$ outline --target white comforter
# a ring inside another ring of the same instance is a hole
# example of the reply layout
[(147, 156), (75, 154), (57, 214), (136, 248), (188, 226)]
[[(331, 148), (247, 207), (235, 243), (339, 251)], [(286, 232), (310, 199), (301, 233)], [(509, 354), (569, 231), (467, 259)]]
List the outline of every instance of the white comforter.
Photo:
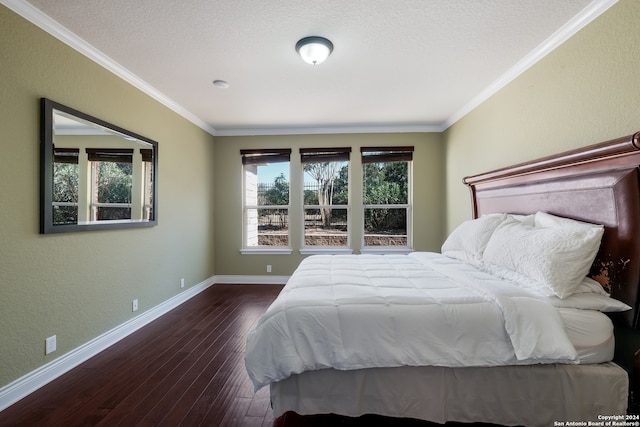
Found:
[(511, 365), (545, 363), (578, 363), (578, 357), (564, 330), (562, 321), (554, 307), (540, 297), (462, 262), (436, 253), (417, 252), (406, 255), (349, 255), (343, 256), (317, 255), (305, 259), (291, 277), (283, 290), (247, 338), (245, 360), (247, 371), (256, 389), (304, 371), (331, 368), (342, 370), (383, 367), (433, 365), (450, 367)]

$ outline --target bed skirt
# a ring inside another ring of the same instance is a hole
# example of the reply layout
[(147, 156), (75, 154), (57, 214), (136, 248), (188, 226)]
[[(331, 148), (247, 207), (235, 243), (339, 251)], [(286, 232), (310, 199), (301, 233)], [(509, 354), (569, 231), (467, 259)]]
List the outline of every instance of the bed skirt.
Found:
[(603, 416), (617, 416), (626, 414), (628, 400), (629, 382), (627, 372), (613, 362), (599, 364), (581, 365), (545, 365), (455, 368), (437, 367), (413, 367), (383, 368), (343, 371), (327, 369), (302, 373), (272, 384), (270, 390), (274, 416), (279, 417), (290, 410), (302, 415), (331, 413), (355, 417), (367, 414), (420, 419), (440, 423), (449, 421), (464, 422), (481, 422), (505, 425), (550, 426), (571, 422), (603, 421)]

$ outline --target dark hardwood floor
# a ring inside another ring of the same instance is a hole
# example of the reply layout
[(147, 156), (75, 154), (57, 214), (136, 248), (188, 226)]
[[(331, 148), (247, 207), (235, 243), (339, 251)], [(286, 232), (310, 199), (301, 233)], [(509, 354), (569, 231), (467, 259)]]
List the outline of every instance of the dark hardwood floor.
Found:
[(179, 426), (272, 426), (274, 421), (269, 405), (268, 387), (255, 394), (244, 368), (244, 354), (245, 336), (281, 289), (280, 285), (215, 285), (117, 343), (86, 362), (0, 413), (0, 426)]
[(368, 416), (357, 418), (350, 418), (324, 415), (303, 417), (289, 412), (275, 421), (269, 405), (269, 394), (266, 386), (256, 394), (246, 373), (243, 360), (246, 335), (283, 287), (278, 285), (215, 285), (144, 327), (0, 413), (0, 426), (65, 426), (233, 426), (268, 427), (370, 426), (421, 427), (434, 425), (425, 422)]

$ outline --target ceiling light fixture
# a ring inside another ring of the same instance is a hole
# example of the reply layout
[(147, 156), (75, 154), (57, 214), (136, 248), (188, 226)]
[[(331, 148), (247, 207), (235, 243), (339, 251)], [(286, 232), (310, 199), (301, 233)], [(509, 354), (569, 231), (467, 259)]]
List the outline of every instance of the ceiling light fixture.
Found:
[(223, 80), (214, 80), (213, 83), (213, 85), (219, 88), (224, 89), (228, 88), (230, 86), (229, 83)]
[(306, 37), (298, 41), (295, 48), (304, 61), (310, 64), (315, 65), (322, 63), (331, 53), (333, 49), (333, 45), (331, 41), (323, 37), (315, 36), (309, 36), (311, 37)]

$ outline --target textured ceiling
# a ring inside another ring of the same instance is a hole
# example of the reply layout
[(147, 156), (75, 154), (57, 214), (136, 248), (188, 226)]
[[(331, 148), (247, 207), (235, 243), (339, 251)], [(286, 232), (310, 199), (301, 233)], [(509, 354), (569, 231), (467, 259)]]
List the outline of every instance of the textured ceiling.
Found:
[[(2, 0), (33, 21), (44, 21), (44, 27), (61, 25), (70, 38), (99, 57), (141, 81), (155, 96), (215, 134), (294, 133), (371, 130), (434, 130), (446, 128), (512, 76), (521, 71), (609, 7), (615, 0), (305, 0), (272, 1), (260, 0), (63, 0)], [(327, 37), (335, 44), (333, 54), (319, 66), (306, 65), (293, 49), (298, 39), (312, 35)], [(211, 84), (216, 79), (226, 80), (231, 86), (225, 90)]]

